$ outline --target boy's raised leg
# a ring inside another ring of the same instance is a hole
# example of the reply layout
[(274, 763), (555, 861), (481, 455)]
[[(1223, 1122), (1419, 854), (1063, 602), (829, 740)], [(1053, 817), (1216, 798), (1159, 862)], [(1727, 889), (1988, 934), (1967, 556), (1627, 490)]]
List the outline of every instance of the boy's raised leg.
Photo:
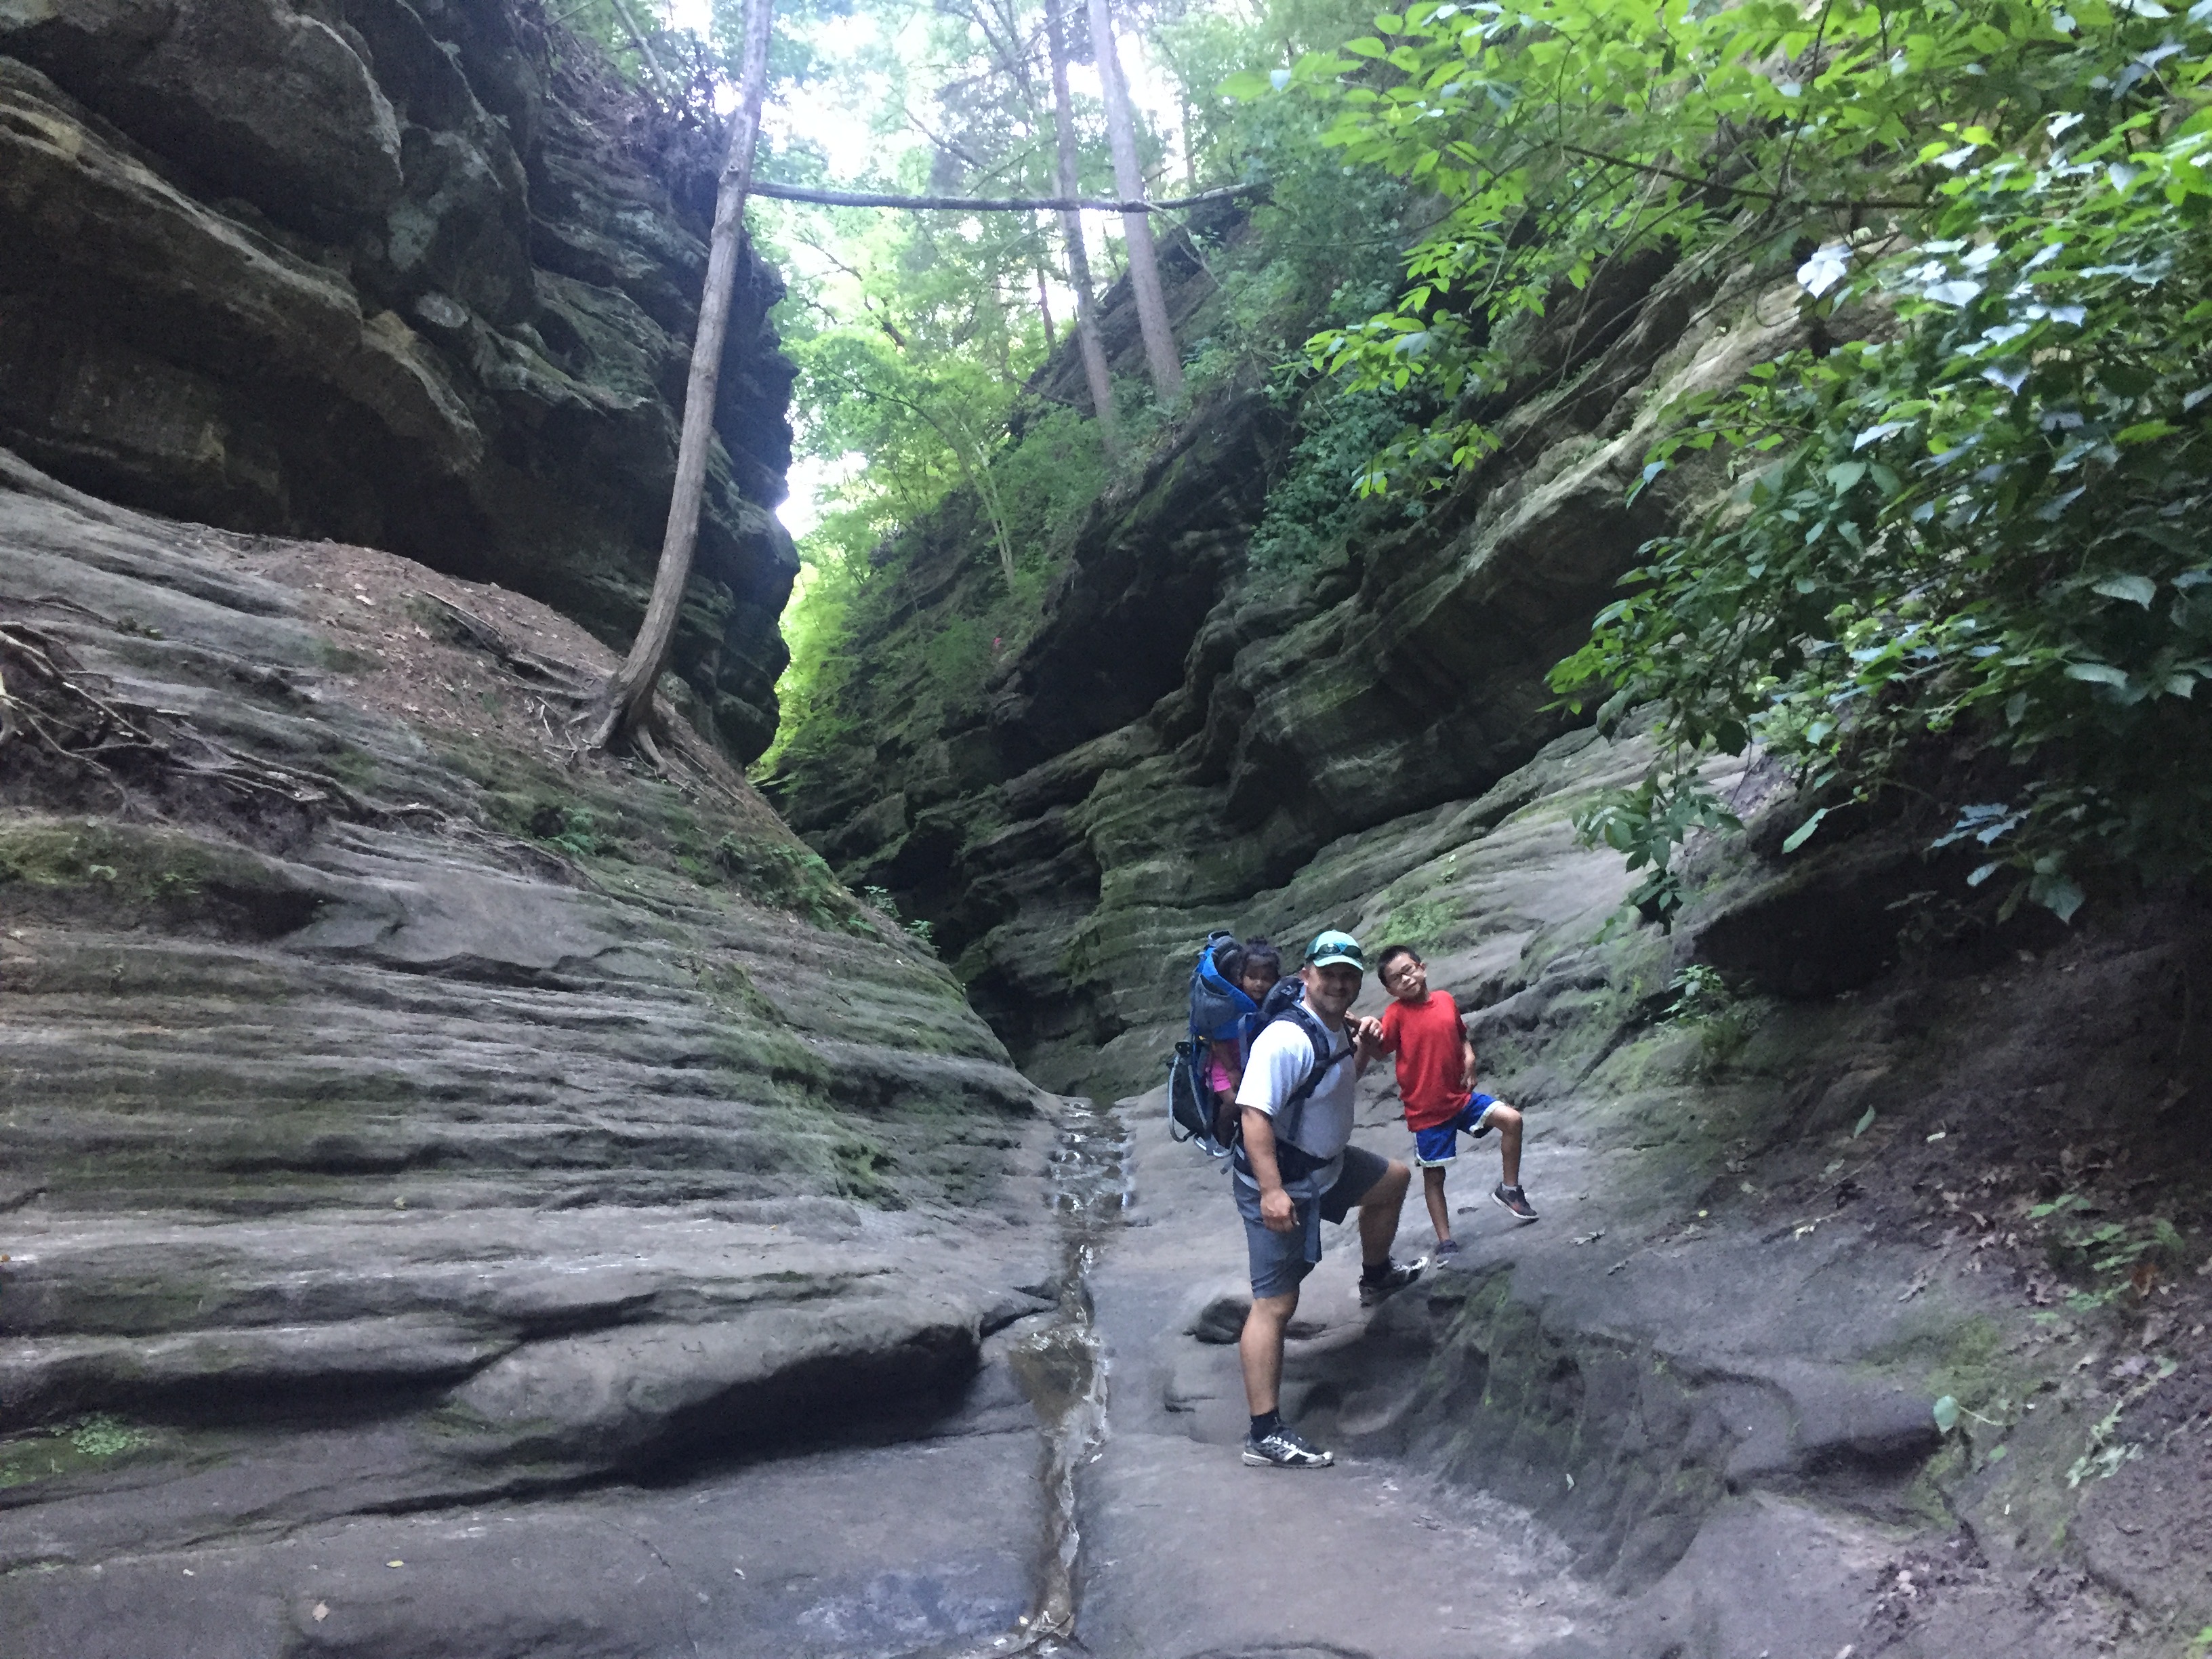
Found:
[(1516, 1109), (1498, 1102), (1488, 1109), (1488, 1119), (1499, 1131), (1503, 1179), (1492, 1194), (1493, 1199), (1519, 1222), (1533, 1222), (1539, 1217), (1528, 1202), (1519, 1184), (1520, 1164), (1523, 1127), (1522, 1116)]
[(1501, 1102), (1490, 1108), (1489, 1115), (1499, 1132), (1503, 1183), (1509, 1187), (1518, 1187), (1520, 1183), (1520, 1167), (1523, 1128), (1522, 1116), (1516, 1109)]

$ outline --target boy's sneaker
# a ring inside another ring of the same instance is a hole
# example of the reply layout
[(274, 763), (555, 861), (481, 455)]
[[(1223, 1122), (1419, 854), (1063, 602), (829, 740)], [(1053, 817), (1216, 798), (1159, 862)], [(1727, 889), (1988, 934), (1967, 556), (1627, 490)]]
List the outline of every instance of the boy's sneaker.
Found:
[(1437, 1244), (1432, 1253), (1433, 1258), (1446, 1258), (1458, 1255), (1461, 1251), (1461, 1244), (1455, 1238), (1442, 1240)]
[(1371, 1275), (1363, 1271), (1358, 1291), (1359, 1303), (1364, 1309), (1375, 1307), (1399, 1291), (1411, 1285), (1419, 1278), (1426, 1264), (1424, 1261), (1410, 1264), (1386, 1263), (1382, 1272)]
[(1504, 1208), (1520, 1223), (1534, 1222), (1539, 1218), (1538, 1214), (1528, 1203), (1521, 1187), (1501, 1183), (1493, 1189), (1492, 1196), (1496, 1202)]
[(1287, 1426), (1279, 1426), (1261, 1438), (1247, 1440), (1243, 1448), (1242, 1461), (1245, 1465), (1287, 1468), (1315, 1468), (1332, 1466), (1334, 1454), (1315, 1446)]

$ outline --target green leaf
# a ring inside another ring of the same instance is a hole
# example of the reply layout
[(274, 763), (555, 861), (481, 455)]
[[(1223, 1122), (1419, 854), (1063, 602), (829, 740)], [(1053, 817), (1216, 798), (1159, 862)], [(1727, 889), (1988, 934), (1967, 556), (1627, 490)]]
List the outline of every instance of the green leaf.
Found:
[(1948, 1435), (1957, 1426), (1960, 1415), (1960, 1408), (1954, 1396), (1946, 1395), (1935, 1401), (1932, 1409), (1932, 1415), (1941, 1434)]
[(1785, 854), (1796, 852), (1813, 836), (1831, 809), (1824, 807), (1815, 811), (1783, 842), (1782, 849)]
[(2069, 663), (2064, 671), (2065, 677), (2075, 680), (2124, 687), (2130, 678), (2124, 671), (2106, 664), (2090, 662)]
[(1875, 1108), (1869, 1106), (1856, 1122), (1851, 1132), (1851, 1139), (1855, 1139), (1862, 1136), (1876, 1121), (1877, 1112)]
[(2034, 901), (2050, 910), (2063, 922), (2068, 922), (2086, 899), (2082, 890), (2074, 882), (2063, 875), (2038, 877), (2033, 885), (2031, 895)]
[(1839, 495), (1846, 493), (1868, 474), (1868, 463), (1850, 460), (1827, 468), (1826, 475), (1834, 492)]
[(2106, 577), (2093, 585), (2093, 591), (2101, 595), (2130, 601), (2148, 609), (2156, 597), (2156, 584), (2149, 578), (2139, 574), (2120, 574)]

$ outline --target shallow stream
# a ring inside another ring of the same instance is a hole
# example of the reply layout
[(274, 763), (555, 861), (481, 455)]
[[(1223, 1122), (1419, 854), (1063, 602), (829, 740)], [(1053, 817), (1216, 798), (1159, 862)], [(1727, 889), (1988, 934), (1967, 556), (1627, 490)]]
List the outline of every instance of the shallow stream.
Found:
[(1020, 1342), (1009, 1357), (1014, 1374), (1038, 1417), (1043, 1439), (1041, 1475), (1045, 1495), (1045, 1528), (1036, 1600), (1018, 1633), (997, 1638), (985, 1652), (1048, 1656), (1083, 1651), (1074, 1639), (1081, 1547), (1076, 1490), (1078, 1474), (1102, 1449), (1105, 1437), (1108, 1370), (1095, 1325), (1090, 1277), (1105, 1239), (1119, 1222), (1132, 1196), (1128, 1130), (1117, 1112), (1103, 1102), (1073, 1098), (1065, 1101), (1060, 1128), (1051, 1154), (1049, 1200), (1060, 1227), (1061, 1259), (1055, 1281), (1057, 1306), (1045, 1326)]

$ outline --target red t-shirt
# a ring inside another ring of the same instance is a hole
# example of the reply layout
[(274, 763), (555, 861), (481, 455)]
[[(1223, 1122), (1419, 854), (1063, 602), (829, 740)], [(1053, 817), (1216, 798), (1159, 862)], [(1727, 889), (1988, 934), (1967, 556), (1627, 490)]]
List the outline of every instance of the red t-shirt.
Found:
[(1432, 990), (1418, 1004), (1393, 999), (1382, 1012), (1383, 1052), (1396, 1054), (1396, 1078), (1408, 1127), (1417, 1131), (1450, 1121), (1468, 1098), (1462, 1050), (1463, 1030), (1460, 1012), (1449, 994)]

